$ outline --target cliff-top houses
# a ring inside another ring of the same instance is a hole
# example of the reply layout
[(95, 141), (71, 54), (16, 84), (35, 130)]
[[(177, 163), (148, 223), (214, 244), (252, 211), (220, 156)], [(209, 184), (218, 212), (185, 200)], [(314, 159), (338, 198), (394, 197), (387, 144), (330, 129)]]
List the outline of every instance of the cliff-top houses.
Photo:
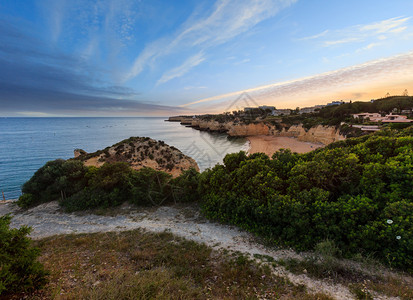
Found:
[(357, 114), (352, 114), (353, 118), (363, 120), (370, 120), (371, 122), (392, 123), (409, 123), (413, 122), (413, 120), (409, 119), (408, 119), (406, 115), (388, 114), (383, 117), (378, 113), (361, 113)]

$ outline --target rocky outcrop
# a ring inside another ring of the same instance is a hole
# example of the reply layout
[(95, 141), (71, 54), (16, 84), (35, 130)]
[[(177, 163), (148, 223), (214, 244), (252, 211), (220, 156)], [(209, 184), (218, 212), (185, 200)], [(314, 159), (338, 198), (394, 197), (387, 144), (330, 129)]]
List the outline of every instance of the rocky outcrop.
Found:
[(195, 160), (185, 155), (175, 147), (167, 145), (162, 141), (158, 141), (145, 137), (132, 137), (106, 148), (92, 153), (81, 152), (78, 148), (75, 151), (75, 159), (83, 161), (86, 166), (92, 166), (101, 167), (104, 163), (123, 162), (128, 163), (132, 168), (137, 170), (144, 167), (148, 167), (169, 173), (175, 177), (180, 175), (182, 171), (194, 168), (199, 172), (199, 168)]
[(169, 117), (168, 120), (166, 120), (164, 121), (175, 122), (192, 121), (192, 116), (171, 116), (173, 117)]
[(75, 149), (74, 152), (74, 158), (76, 158), (82, 155), (87, 154), (87, 152), (82, 149)]
[(252, 123), (250, 124), (234, 124), (230, 127), (228, 131), (228, 135), (233, 136), (245, 136), (264, 135), (271, 135), (270, 132), (270, 128), (267, 124), (261, 123)]
[(290, 137), (296, 137), (298, 140), (308, 142), (317, 143), (321, 143), (325, 145), (338, 141), (343, 140), (347, 137), (340, 134), (338, 129), (334, 128), (336, 127), (318, 125), (307, 130), (301, 125), (294, 125), (288, 128), (284, 128), (281, 130), (270, 130), (270, 134), (275, 136)]
[(248, 124), (241, 123), (227, 122), (222, 123), (214, 120), (205, 120), (198, 118), (194, 118), (191, 122), (191, 127), (204, 131), (219, 132), (225, 132), (230, 136), (244, 136), (267, 135), (286, 137), (294, 137), (301, 141), (316, 143), (320, 143), (326, 145), (339, 140), (344, 140), (345, 136), (341, 135), (335, 127), (319, 125), (306, 130), (302, 125), (295, 125), (288, 127), (280, 123), (277, 126), (263, 122), (256, 122)]
[(230, 127), (231, 129), (232, 124), (231, 122), (223, 123), (213, 120), (209, 121), (197, 119), (193, 119), (191, 123), (191, 127), (198, 129), (202, 131), (222, 132), (227, 132)]

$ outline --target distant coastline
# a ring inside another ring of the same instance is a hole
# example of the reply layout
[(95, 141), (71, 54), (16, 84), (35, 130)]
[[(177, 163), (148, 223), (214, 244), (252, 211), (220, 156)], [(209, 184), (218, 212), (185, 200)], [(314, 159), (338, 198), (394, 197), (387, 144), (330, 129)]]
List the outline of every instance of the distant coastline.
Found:
[(224, 135), (210, 135), (175, 124), (162, 121), (168, 117), (144, 117), (128, 118), (118, 117), (102, 118), (98, 117), (62, 118), (0, 118), (0, 160), (1, 164), (0, 171), (0, 193), (3, 189), (6, 199), (17, 199), (21, 194), (21, 185), (32, 177), (35, 172), (48, 161), (59, 159), (68, 159), (73, 157), (73, 151), (77, 148), (83, 148), (86, 152), (91, 153), (133, 136), (149, 136), (154, 139), (163, 141), (169, 145), (173, 146), (180, 150), (186, 155), (195, 159), (201, 171), (221, 162), (226, 153), (237, 152), (246, 148), (244, 139), (229, 139)]
[(302, 124), (294, 125), (288, 127), (280, 124), (272, 124), (262, 121), (258, 121), (247, 124), (232, 122), (225, 122), (214, 120), (206, 120), (199, 116), (173, 116), (164, 121), (179, 122), (181, 125), (202, 131), (225, 133), (229, 136), (234, 137), (245, 137), (248, 141), (248, 153), (251, 154), (261, 152), (271, 156), (277, 151), (281, 149), (289, 149), (294, 152), (301, 153), (306, 153), (329, 144), (333, 142), (346, 139), (334, 126), (325, 126), (319, 125), (309, 129), (304, 128)]

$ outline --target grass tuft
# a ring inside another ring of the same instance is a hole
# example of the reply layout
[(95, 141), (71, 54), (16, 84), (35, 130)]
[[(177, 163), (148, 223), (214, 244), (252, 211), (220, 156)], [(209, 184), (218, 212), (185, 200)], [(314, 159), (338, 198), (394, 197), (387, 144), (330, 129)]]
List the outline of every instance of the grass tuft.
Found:
[(101, 233), (57, 236), (43, 239), (35, 242), (42, 251), (41, 260), (51, 273), (48, 283), (45, 288), (36, 294), (26, 295), (33, 299), (291, 299), (315, 299), (326, 300), (331, 298), (323, 294), (309, 295), (304, 286), (295, 286), (288, 279), (273, 275), (269, 266), (258, 264), (252, 259), (240, 253), (232, 253), (224, 251), (216, 251), (205, 245), (186, 240), (166, 232), (156, 234), (136, 230), (120, 233)]

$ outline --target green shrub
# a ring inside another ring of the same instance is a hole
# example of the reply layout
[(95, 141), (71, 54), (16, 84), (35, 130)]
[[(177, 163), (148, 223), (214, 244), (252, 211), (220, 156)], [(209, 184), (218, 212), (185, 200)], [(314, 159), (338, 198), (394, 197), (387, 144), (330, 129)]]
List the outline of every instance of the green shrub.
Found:
[(255, 154), (247, 157), (243, 152), (226, 156), (224, 163), (202, 173), (199, 177), (199, 193), (202, 197), (203, 210), (208, 217), (237, 225), (243, 228), (259, 234), (276, 243), (294, 247), (299, 250), (314, 249), (317, 244), (327, 240), (336, 245), (347, 258), (358, 253), (371, 254), (393, 266), (413, 271), (413, 126), (400, 131), (388, 130), (371, 135), (339, 142), (306, 154), (297, 154), (287, 150), (278, 151), (270, 160), (265, 154)]
[(411, 123), (391, 123), (390, 126), (391, 129), (403, 129), (411, 126)]
[(199, 173), (193, 168), (189, 168), (191, 169), (185, 171), (179, 176), (171, 180), (170, 182), (172, 190), (172, 196), (175, 202), (192, 202), (197, 201), (201, 198), (198, 192)]
[(24, 208), (59, 199), (59, 203), (68, 211), (74, 211), (95, 208), (106, 208), (115, 206), (128, 202), (138, 205), (159, 205), (176, 201), (184, 202), (198, 200), (197, 191), (198, 185), (197, 180), (199, 173), (194, 170), (189, 170), (173, 180), (171, 175), (164, 172), (146, 168), (139, 170), (134, 170), (125, 162), (107, 163), (100, 167), (85, 167), (79, 160), (55, 160), (47, 163), (35, 173), (31, 179), (23, 185), (23, 194), (19, 199), (18, 204)]
[(161, 171), (157, 171), (150, 168), (144, 168), (138, 171), (134, 171), (131, 180), (132, 185), (130, 202), (137, 205), (152, 205), (156, 206), (164, 204), (169, 202), (172, 200), (172, 196), (171, 187), (169, 183), (172, 177), (170, 174)]
[(32, 178), (23, 185), (22, 189), (23, 195), (19, 198), (18, 205), (24, 208), (37, 205), (41, 203), (48, 202), (64, 197), (69, 197), (82, 189), (85, 183), (84, 180), (87, 169), (80, 160), (69, 160), (67, 161), (59, 159), (57, 160), (48, 162), (34, 174)]
[(160, 205), (166, 201), (169, 201), (171, 196), (171, 190), (169, 185), (170, 175), (164, 172), (158, 171), (148, 168), (144, 168), (138, 171), (131, 169), (126, 163), (118, 162), (117, 163), (105, 164), (101, 168), (89, 167), (85, 175), (87, 182), (83, 189), (77, 193), (61, 201), (61, 205), (69, 211), (82, 210), (93, 208), (106, 208), (116, 206), (125, 202), (129, 202), (138, 205)]
[(7, 215), (0, 217), (0, 295), (6, 295), (12, 293), (31, 291), (41, 288), (46, 282), (47, 273), (41, 263), (36, 260), (40, 254), (38, 249), (31, 246), (31, 241), (27, 236), (30, 232), (31, 228), (24, 226), (18, 229), (9, 229), (11, 217)]

